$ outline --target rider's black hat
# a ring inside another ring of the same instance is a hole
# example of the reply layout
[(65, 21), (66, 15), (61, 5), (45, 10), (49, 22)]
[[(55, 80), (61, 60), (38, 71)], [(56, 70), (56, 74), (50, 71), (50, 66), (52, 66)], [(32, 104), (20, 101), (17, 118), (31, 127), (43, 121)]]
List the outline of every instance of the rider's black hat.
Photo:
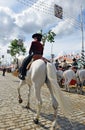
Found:
[(42, 38), (42, 34), (38, 33), (36, 33), (32, 35), (32, 38), (36, 38), (34, 37), (39, 38), (41, 39)]

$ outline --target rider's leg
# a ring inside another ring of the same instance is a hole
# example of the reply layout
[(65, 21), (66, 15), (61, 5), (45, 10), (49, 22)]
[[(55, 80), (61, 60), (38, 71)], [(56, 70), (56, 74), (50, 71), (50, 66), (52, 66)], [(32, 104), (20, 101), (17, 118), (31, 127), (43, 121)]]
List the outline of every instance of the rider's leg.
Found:
[(26, 68), (29, 62), (31, 61), (32, 57), (33, 56), (28, 55), (30, 56), (28, 56), (24, 59), (20, 68), (20, 73), (19, 78), (23, 80), (25, 79), (26, 73)]

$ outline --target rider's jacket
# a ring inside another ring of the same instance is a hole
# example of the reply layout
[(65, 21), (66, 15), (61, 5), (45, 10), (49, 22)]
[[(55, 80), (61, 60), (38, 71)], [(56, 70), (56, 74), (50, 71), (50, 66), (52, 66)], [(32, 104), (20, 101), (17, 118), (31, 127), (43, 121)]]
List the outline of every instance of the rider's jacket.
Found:
[(43, 45), (38, 41), (32, 41), (29, 52), (30, 56), (31, 54), (35, 55), (33, 54), (38, 54), (43, 55)]

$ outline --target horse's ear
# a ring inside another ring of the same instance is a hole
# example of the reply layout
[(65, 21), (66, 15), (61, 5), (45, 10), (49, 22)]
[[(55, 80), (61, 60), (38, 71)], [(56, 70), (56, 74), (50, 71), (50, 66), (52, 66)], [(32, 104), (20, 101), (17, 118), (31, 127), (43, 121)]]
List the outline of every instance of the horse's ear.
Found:
[(15, 69), (18, 68), (19, 64), (18, 62), (18, 58), (15, 58)]
[(16, 58), (16, 62), (18, 65), (18, 58)]

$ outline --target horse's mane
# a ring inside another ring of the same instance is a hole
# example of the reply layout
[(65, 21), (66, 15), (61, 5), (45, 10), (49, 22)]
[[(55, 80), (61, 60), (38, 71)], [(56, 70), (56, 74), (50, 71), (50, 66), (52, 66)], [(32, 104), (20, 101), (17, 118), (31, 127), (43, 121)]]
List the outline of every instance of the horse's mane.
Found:
[(17, 59), (22, 60), (27, 56), (21, 55), (17, 57)]
[(17, 57), (19, 67), (20, 65), (21, 67), (22, 62), (26, 56), (22, 55), (21, 55)]

